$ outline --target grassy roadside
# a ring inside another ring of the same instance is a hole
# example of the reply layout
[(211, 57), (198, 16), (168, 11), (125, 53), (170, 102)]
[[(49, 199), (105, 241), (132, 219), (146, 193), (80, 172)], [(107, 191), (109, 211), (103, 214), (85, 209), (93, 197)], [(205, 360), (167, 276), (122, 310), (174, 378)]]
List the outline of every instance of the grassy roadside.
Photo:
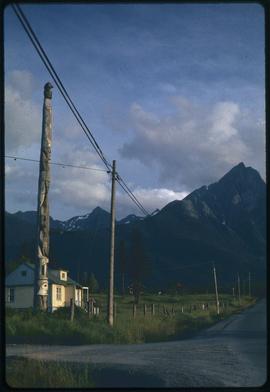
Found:
[[(68, 309), (63, 309), (52, 314), (36, 313), (31, 310), (20, 311), (8, 310), (6, 316), (6, 343), (51, 344), (69, 344), (120, 343), (144, 343), (170, 340), (183, 337), (187, 334), (194, 333), (219, 321), (256, 302), (254, 298), (242, 297), (241, 307), (230, 295), (220, 295), (221, 309), (221, 314), (217, 316), (213, 295), (190, 295), (180, 296), (164, 295), (160, 296), (144, 294), (141, 305), (137, 307), (136, 318), (133, 317), (132, 308), (132, 297), (128, 295), (124, 298), (116, 297), (117, 308), (114, 328), (109, 327), (106, 321), (106, 297), (98, 294), (96, 298), (101, 310), (100, 316), (89, 319), (87, 314), (77, 308), (74, 321), (70, 323)], [(202, 303), (208, 303), (208, 310), (202, 310)], [(151, 304), (155, 304), (155, 315), (151, 313)], [(147, 310), (144, 316), (144, 303)], [(197, 307), (191, 309), (191, 304)], [(224, 302), (226, 306), (222, 306)]]
[(15, 357), (10, 357), (6, 359), (6, 382), (10, 388), (82, 388), (93, 387), (95, 386), (92, 380), (90, 364), (79, 364), (42, 361)]

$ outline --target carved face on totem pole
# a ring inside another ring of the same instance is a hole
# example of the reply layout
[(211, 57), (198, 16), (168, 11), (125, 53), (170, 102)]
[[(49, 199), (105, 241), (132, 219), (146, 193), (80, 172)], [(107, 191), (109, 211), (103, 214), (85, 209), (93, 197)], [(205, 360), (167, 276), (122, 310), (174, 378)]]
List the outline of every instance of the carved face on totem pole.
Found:
[(44, 97), (47, 98), (51, 99), (52, 97), (52, 93), (51, 89), (53, 88), (52, 84), (49, 82), (47, 82), (44, 87)]
[(41, 296), (47, 296), (48, 292), (48, 281), (46, 280), (42, 281), (39, 281), (39, 289), (37, 294)]

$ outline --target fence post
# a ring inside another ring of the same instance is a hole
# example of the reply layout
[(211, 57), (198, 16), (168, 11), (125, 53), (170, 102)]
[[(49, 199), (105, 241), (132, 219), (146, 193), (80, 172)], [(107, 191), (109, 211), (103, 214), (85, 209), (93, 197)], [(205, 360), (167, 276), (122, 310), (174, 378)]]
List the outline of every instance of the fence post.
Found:
[(72, 297), (70, 300), (70, 321), (73, 321), (74, 317), (74, 300)]
[(117, 311), (116, 313), (117, 309), (117, 305), (115, 301), (114, 306), (114, 320), (116, 319), (116, 315)]
[(156, 305), (152, 304), (152, 310), (151, 308), (152, 312), (152, 316), (156, 315), (155, 314), (155, 306)]
[(185, 307), (181, 306), (181, 312), (184, 313), (184, 308)]
[(93, 316), (94, 312), (94, 303), (92, 299), (90, 305), (91, 303), (91, 313)]
[(146, 316), (147, 310), (147, 306), (148, 305), (144, 304), (144, 316)]
[(136, 304), (133, 304), (133, 318), (137, 317), (136, 316)]
[(90, 303), (89, 299), (87, 302), (87, 306), (88, 318), (90, 318), (91, 310)]

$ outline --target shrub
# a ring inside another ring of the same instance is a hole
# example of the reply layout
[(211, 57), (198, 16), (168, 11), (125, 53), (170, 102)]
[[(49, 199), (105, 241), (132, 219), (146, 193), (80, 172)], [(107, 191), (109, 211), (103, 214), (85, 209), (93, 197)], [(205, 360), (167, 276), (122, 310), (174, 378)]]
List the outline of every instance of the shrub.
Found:
[(18, 358), (8, 358), (6, 362), (6, 381), (9, 386), (13, 388), (66, 388), (95, 387), (91, 377), (91, 369), (89, 364), (78, 364), (54, 362), (48, 362), (29, 359)]

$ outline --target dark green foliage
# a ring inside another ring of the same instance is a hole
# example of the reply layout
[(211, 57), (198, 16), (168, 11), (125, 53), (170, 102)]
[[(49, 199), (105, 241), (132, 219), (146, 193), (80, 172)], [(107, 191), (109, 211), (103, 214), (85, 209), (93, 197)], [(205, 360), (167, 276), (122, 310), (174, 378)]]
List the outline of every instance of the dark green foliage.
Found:
[(134, 303), (139, 304), (140, 295), (143, 290), (145, 280), (149, 275), (151, 270), (150, 267), (150, 263), (149, 258), (146, 253), (141, 232), (135, 227), (131, 234), (131, 245), (129, 255), (129, 269), (128, 271), (132, 284), (131, 284), (134, 296)]
[(22, 256), (6, 264), (5, 272), (6, 276), (12, 272), (21, 264), (25, 262), (28, 262), (33, 263), (32, 259), (23, 255)]
[[(6, 309), (6, 343), (47, 344), (59, 344), (70, 345), (104, 343), (139, 343), (175, 339), (188, 333), (192, 333), (217, 321), (245, 307), (254, 302), (253, 298), (243, 297), (241, 307), (228, 295), (220, 295), (220, 301), (227, 300), (229, 305), (226, 309), (222, 309), (222, 314), (217, 318), (214, 299), (214, 295), (188, 295), (184, 296), (174, 295), (143, 295), (143, 303), (137, 306), (137, 314), (135, 320), (132, 313), (133, 301), (131, 296), (119, 296), (115, 298), (117, 305), (117, 315), (113, 329), (107, 324), (105, 314), (107, 295), (96, 294), (96, 298), (102, 311), (99, 317), (94, 316), (89, 319), (87, 313), (76, 307), (74, 321), (70, 321), (69, 308), (64, 308), (52, 313), (47, 313), (40, 311)], [(190, 305), (204, 302), (212, 302), (207, 311), (203, 311), (198, 306), (195, 311), (189, 312)], [(151, 316), (151, 306), (154, 302), (156, 306), (156, 316)], [(147, 304), (147, 313), (144, 317), (143, 304)], [(185, 308), (185, 312), (181, 313), (182, 304)], [(173, 307), (175, 312), (171, 313)], [(163, 312), (165, 306), (166, 312)]]
[(12, 357), (13, 358), (7, 358), (6, 363), (6, 381), (9, 386), (13, 388), (84, 388), (95, 387), (91, 377), (91, 367), (87, 364), (79, 364), (42, 361)]
[(125, 282), (127, 263), (127, 258), (125, 241), (123, 240), (121, 240), (119, 250), (119, 262), (120, 266), (121, 282), (121, 288), (122, 296), (126, 295), (125, 294)]
[(99, 286), (98, 282), (94, 274), (92, 272), (88, 281), (88, 285), (87, 285), (89, 288), (90, 293), (94, 293), (98, 292)]

